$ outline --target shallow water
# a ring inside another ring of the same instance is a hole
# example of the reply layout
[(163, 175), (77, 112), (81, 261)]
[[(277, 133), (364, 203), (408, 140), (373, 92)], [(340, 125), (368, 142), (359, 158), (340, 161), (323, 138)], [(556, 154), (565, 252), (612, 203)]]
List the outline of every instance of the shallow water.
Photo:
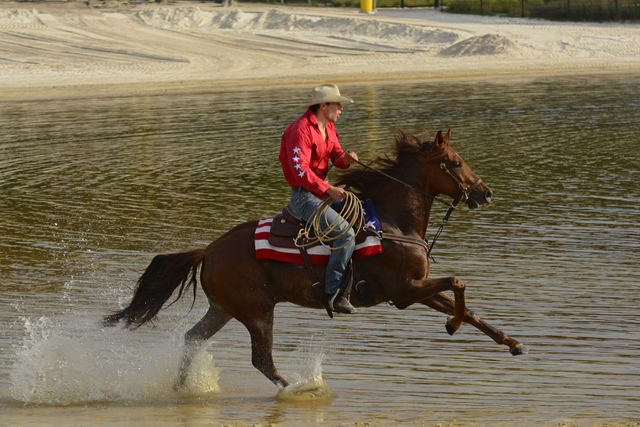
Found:
[[(132, 285), (155, 254), (203, 247), (237, 223), (275, 214), (288, 199), (277, 158), (281, 131), (302, 112), (309, 88), (277, 88), (170, 96), (9, 102), (0, 105), (0, 269), (0, 405), (6, 425), (84, 424), (209, 425), (236, 423), (350, 425), (360, 421), (380, 425), (413, 425), (438, 423), (527, 425), (637, 421), (640, 417), (640, 334), (639, 325), (640, 187), (640, 79), (637, 73), (508, 79), (500, 81), (468, 80), (342, 86), (357, 102), (346, 107), (337, 126), (344, 147), (358, 152), (361, 160), (388, 152), (396, 127), (412, 132), (453, 128), (452, 146), (496, 193), (489, 209), (455, 212), (436, 246), (432, 277), (456, 275), (467, 283), (467, 304), (483, 318), (529, 346), (531, 353), (516, 357), (467, 324), (451, 338), (444, 330), (445, 316), (420, 306), (401, 311), (387, 305), (362, 310), (360, 315), (329, 320), (325, 313), (283, 304), (276, 308), (274, 356), (281, 375), (304, 386), (317, 381), (329, 386), (334, 396), (292, 400), (276, 398), (277, 389), (251, 366), (249, 334), (238, 322), (230, 322), (199, 355), (187, 390), (177, 394), (172, 391), (182, 334), (206, 312), (206, 301), (200, 290), (193, 311), (188, 299), (162, 312), (155, 326), (133, 332), (101, 328), (100, 318), (130, 301)], [(434, 208), (429, 238), (445, 212), (443, 207)]]

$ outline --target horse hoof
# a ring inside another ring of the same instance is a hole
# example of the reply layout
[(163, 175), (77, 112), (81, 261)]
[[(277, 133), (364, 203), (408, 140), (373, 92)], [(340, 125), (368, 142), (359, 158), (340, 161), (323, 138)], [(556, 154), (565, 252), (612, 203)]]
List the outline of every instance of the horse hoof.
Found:
[(523, 344), (519, 344), (510, 349), (510, 353), (514, 356), (520, 355), (527, 354), (529, 353), (529, 349), (524, 345)]
[(445, 324), (446, 329), (448, 334), (452, 336), (453, 335), (454, 335), (457, 330), (451, 323), (453, 319), (453, 316), (449, 316)]

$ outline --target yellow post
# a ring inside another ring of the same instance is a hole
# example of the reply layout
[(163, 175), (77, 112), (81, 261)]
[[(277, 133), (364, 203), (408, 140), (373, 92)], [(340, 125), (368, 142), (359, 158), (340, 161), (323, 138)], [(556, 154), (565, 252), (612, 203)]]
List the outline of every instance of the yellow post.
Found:
[(361, 5), (361, 12), (368, 13), (372, 13), (373, 9), (373, 0), (362, 0), (360, 1)]

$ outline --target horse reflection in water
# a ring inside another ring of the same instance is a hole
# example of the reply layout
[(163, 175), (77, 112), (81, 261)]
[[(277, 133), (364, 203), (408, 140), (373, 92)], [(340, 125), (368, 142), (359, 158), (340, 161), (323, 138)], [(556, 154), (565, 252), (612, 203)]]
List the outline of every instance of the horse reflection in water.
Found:
[[(466, 307), (464, 298), (465, 284), (455, 277), (428, 279), (430, 267), (427, 251), (414, 241), (422, 241), (426, 233), (433, 199), (437, 194), (444, 194), (458, 201), (462, 200), (471, 209), (489, 205), (493, 193), (449, 145), (450, 131), (445, 135), (438, 131), (434, 141), (426, 141), (400, 131), (395, 139), (395, 158), (381, 157), (371, 162), (387, 176), (368, 168), (352, 168), (341, 174), (338, 185), (346, 185), (363, 199), (371, 198), (377, 208), (381, 230), (385, 235), (402, 237), (405, 241), (382, 239), (382, 253), (353, 263), (360, 275), (368, 284), (372, 295), (378, 303), (389, 302), (401, 310), (418, 302), (451, 316), (446, 321), (446, 330), (453, 335), (465, 321), (493, 339), (496, 343), (506, 345), (514, 356), (528, 352), (525, 346), (484, 321)], [(254, 237), (257, 221), (237, 225), (206, 248), (183, 253), (156, 256), (138, 281), (130, 306), (104, 319), (106, 325), (114, 325), (122, 320), (130, 327), (138, 327), (152, 320), (177, 289), (179, 300), (191, 285), (196, 291), (198, 267), (202, 287), (209, 300), (208, 312), (185, 336), (185, 348), (175, 389), (184, 385), (193, 357), (201, 346), (233, 318), (242, 323), (250, 333), (252, 349), (252, 364), (278, 387), (285, 387), (289, 384), (277, 371), (272, 358), (274, 307), (278, 302), (288, 302), (312, 309), (325, 309), (311, 286), (308, 273), (304, 266), (287, 264), (270, 260), (255, 260)], [(360, 307), (364, 304), (354, 291), (351, 298), (353, 306)], [(325, 266), (314, 268), (321, 282), (324, 278)], [(453, 292), (453, 299), (446, 295), (446, 291)]]

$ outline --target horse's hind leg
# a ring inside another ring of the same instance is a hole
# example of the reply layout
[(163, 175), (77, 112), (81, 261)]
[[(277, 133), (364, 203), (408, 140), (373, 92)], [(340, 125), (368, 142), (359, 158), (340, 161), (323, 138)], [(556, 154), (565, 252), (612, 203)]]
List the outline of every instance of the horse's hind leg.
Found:
[[(528, 348), (518, 341), (508, 336), (503, 332), (487, 323), (467, 308), (467, 313), (463, 321), (477, 328), (491, 338), (498, 344), (502, 344), (508, 346), (512, 355), (519, 355), (528, 353)], [(439, 293), (421, 302), (422, 303), (436, 310), (446, 314), (453, 314), (454, 310), (454, 301), (447, 295), (443, 293)], [(457, 330), (449, 325), (450, 317), (447, 322), (447, 331), (451, 336)]]
[(250, 312), (252, 317), (245, 319), (237, 319), (245, 325), (250, 334), (252, 346), (252, 365), (277, 386), (285, 388), (289, 384), (276, 370), (272, 355), (273, 339), (273, 307), (269, 308), (259, 308), (254, 306)]
[(185, 384), (189, 369), (194, 356), (204, 342), (210, 338), (224, 326), (228, 323), (232, 316), (222, 309), (216, 301), (210, 299), (210, 305), (209, 309), (203, 318), (192, 328), (185, 334), (185, 347), (179, 368), (179, 375), (174, 385), (174, 389), (177, 390)]

